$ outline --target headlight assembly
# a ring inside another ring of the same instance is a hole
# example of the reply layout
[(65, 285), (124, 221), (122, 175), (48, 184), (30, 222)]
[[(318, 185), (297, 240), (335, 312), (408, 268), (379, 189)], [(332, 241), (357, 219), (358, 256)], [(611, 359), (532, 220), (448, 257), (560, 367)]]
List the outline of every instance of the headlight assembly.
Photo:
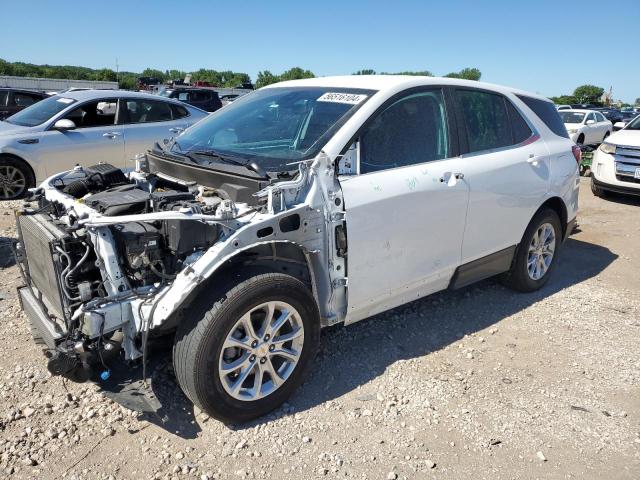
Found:
[(616, 145), (610, 143), (604, 142), (600, 145), (599, 149), (604, 153), (611, 154), (615, 154), (616, 152)]

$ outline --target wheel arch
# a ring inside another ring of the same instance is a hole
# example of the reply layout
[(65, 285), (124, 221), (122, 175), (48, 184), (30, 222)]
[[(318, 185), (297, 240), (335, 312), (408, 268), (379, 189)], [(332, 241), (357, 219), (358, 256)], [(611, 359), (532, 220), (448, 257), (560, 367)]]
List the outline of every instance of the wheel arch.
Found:
[(313, 262), (310, 253), (300, 244), (286, 240), (272, 240), (251, 245), (239, 250), (229, 257), (222, 263), (209, 275), (201, 280), (198, 284), (181, 302), (159, 329), (164, 330), (174, 329), (182, 320), (182, 314), (200, 294), (215, 295), (222, 295), (234, 285), (243, 281), (256, 274), (269, 273), (285, 273), (299, 280), (307, 286), (315, 299), (322, 318), (324, 317), (323, 307), (326, 303), (326, 299), (321, 299), (317, 284), (322, 281), (322, 274), (313, 267)]
[(32, 185), (28, 188), (34, 187), (37, 180), (36, 174), (34, 169), (28, 161), (21, 157), (15, 154), (8, 152), (0, 152), (0, 159), (4, 157), (10, 158), (20, 162), (24, 164), (30, 172), (33, 177), (34, 185)]
[(548, 208), (556, 212), (559, 218), (561, 223), (562, 233), (562, 238), (565, 237), (568, 226), (568, 211), (564, 201), (560, 196), (554, 196), (547, 199), (536, 211), (531, 218), (533, 219), (542, 209)]

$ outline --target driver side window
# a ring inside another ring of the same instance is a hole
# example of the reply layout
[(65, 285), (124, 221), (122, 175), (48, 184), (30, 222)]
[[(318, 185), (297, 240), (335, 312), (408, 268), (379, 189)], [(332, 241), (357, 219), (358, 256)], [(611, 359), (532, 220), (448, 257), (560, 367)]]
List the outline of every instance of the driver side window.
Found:
[(63, 118), (73, 121), (77, 128), (86, 128), (104, 126), (110, 126), (115, 124), (118, 101), (117, 99), (105, 99), (83, 104), (70, 112)]
[(444, 97), (441, 90), (431, 90), (410, 94), (397, 100), (376, 116), (360, 137), (360, 173), (366, 173), (413, 165), (449, 157), (449, 145)]

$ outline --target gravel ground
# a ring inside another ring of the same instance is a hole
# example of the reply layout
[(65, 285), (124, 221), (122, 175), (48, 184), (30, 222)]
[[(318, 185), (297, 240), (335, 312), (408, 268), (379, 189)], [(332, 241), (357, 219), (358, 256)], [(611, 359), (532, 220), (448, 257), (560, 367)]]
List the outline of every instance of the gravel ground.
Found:
[[(94, 384), (73, 384), (49, 375), (39, 348), (33, 342), (14, 293), (21, 280), (4, 247), (0, 246), (0, 339), (0, 476), (7, 478), (79, 479), (212, 478), (360, 478), (365, 479), (518, 478), (640, 478), (640, 299), (637, 295), (640, 285), (640, 201), (617, 198), (605, 200), (592, 197), (584, 178), (579, 231), (567, 242), (554, 277), (542, 291), (525, 295), (512, 293), (491, 280), (458, 292), (444, 292), (346, 328), (324, 330), (315, 372), (291, 400), (274, 414), (247, 425), (230, 428), (192, 409), (175, 384), (169, 363), (157, 367), (155, 385), (170, 402), (165, 425), (156, 417), (135, 413), (107, 399)], [(16, 203), (0, 202), (0, 244), (15, 235), (11, 213)]]

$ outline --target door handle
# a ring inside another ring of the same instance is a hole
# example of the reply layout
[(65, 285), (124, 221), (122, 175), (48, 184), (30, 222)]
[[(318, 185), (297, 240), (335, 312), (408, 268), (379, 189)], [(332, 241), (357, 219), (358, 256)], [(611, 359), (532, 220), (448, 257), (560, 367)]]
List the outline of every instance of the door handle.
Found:
[(457, 173), (445, 172), (441, 178), (440, 177), (440, 182), (442, 183), (446, 183), (448, 187), (452, 187), (456, 185), (458, 180), (460, 180), (464, 179), (464, 174), (460, 172)]
[(539, 164), (540, 157), (537, 156), (533, 154), (530, 154), (527, 160), (528, 163), (534, 166), (538, 166)]
[(108, 132), (103, 134), (103, 137), (112, 139), (117, 137), (121, 135), (119, 132)]
[(182, 133), (185, 129), (181, 127), (173, 127), (168, 130), (172, 133), (176, 133), (177, 134)]

